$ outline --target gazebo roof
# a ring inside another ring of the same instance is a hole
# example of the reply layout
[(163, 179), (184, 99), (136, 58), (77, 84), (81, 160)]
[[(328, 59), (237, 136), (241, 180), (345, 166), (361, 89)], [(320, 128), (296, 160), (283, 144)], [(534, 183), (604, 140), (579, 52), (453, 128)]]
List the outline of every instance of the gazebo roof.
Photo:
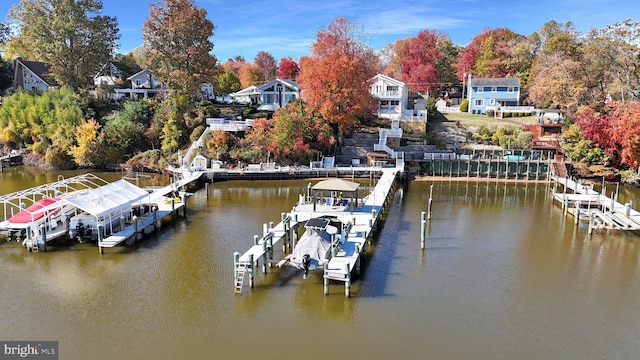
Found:
[(333, 191), (354, 192), (357, 190), (360, 184), (353, 182), (345, 180), (339, 179), (329, 179), (327, 180), (321, 181), (316, 184), (312, 187), (312, 190), (321, 191)]

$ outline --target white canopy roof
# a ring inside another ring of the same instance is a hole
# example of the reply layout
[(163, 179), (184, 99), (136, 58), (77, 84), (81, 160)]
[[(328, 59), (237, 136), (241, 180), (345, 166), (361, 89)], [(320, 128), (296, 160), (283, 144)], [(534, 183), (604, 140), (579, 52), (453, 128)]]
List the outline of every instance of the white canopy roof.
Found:
[(358, 188), (360, 184), (353, 182), (341, 179), (329, 179), (327, 180), (321, 181), (316, 184), (312, 187), (313, 190), (322, 191), (334, 191), (355, 192)]
[(84, 190), (64, 198), (62, 200), (81, 210), (98, 218), (102, 218), (121, 213), (127, 211), (131, 208), (132, 204), (141, 200), (150, 194), (148, 192), (132, 184), (125, 180), (120, 180), (97, 188)]

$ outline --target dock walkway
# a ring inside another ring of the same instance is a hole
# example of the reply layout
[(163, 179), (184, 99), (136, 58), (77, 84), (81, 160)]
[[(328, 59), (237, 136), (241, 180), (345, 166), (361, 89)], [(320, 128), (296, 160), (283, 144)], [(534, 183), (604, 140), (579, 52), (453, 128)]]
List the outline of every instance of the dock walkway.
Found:
[[(309, 219), (327, 215), (335, 217), (344, 224), (341, 249), (324, 264), (323, 274), (325, 295), (328, 293), (330, 279), (345, 282), (345, 294), (349, 296), (352, 271), (360, 272), (360, 264), (366, 249), (366, 243), (370, 240), (378, 225), (379, 220), (390, 198), (399, 170), (394, 168), (375, 168), (382, 174), (374, 188), (353, 211), (347, 206), (337, 206), (314, 204), (303, 201), (294, 206), (291, 212), (281, 214), (281, 222), (276, 225), (270, 224), (264, 226), (262, 238), (254, 237), (254, 245), (242, 254), (235, 252), (234, 257), (234, 269), (235, 289), (236, 293), (241, 293), (244, 282), (245, 275), (249, 274), (249, 286), (254, 288), (254, 277), (259, 260), (262, 260), (263, 273), (267, 272), (267, 264), (273, 263), (273, 247), (282, 242), (283, 252), (290, 242), (295, 242), (295, 236), (292, 231), (306, 223)], [(288, 256), (276, 264), (280, 266), (287, 262)]]
[[(612, 193), (611, 197), (606, 196), (606, 188), (603, 187), (602, 193), (593, 190), (593, 186), (586, 186), (570, 179), (556, 176), (551, 176), (554, 183), (554, 187), (553, 200), (561, 203), (565, 212), (574, 216), (576, 220), (576, 224), (582, 220), (589, 221), (590, 226), (589, 230), (601, 228), (627, 230), (640, 230), (640, 212), (633, 209), (631, 203), (623, 204), (616, 201), (617, 197), (617, 193)], [(556, 192), (559, 185), (563, 186), (563, 193)]]

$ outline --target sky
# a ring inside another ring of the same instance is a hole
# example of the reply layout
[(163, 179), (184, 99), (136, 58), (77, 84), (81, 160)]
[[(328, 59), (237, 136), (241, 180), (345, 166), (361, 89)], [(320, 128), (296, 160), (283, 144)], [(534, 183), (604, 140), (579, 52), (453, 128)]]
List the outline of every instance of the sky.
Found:
[[(451, 1), (431, 0), (277, 0), (269, 1), (195, 0), (195, 5), (206, 10), (208, 19), (216, 26), (212, 40), (214, 46), (213, 53), (221, 63), (237, 55), (243, 56), (247, 61), (253, 61), (258, 51), (265, 51), (271, 54), (278, 60), (289, 55), (295, 60), (310, 54), (310, 46), (315, 40), (318, 31), (324, 28), (336, 18), (343, 17), (360, 26), (368, 36), (367, 44), (376, 51), (400, 39), (417, 35), (422, 29), (435, 30), (446, 35), (456, 44), (464, 46), (485, 28), (507, 28), (517, 33), (527, 36), (543, 26), (546, 22), (554, 20), (560, 23), (571, 21), (577, 31), (586, 32), (594, 27), (599, 28), (640, 15), (640, 0), (455, 0)], [(103, 0), (103, 15), (116, 16), (121, 35), (117, 52), (126, 54), (142, 44), (142, 25), (149, 15), (150, 0)], [(19, 0), (0, 0), (0, 20), (4, 20), (9, 8)]]

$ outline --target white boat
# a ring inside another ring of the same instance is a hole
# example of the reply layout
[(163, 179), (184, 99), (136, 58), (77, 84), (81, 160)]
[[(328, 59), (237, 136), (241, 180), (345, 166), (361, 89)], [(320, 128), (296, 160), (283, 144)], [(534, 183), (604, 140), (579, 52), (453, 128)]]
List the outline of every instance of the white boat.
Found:
[(332, 253), (334, 254), (340, 249), (341, 243), (341, 232), (342, 224), (337, 218), (330, 216), (323, 216), (309, 219), (305, 224), (305, 232), (298, 241), (289, 258), (289, 264), (304, 270), (304, 279), (310, 270), (313, 271), (322, 268), (325, 262), (328, 262)]

